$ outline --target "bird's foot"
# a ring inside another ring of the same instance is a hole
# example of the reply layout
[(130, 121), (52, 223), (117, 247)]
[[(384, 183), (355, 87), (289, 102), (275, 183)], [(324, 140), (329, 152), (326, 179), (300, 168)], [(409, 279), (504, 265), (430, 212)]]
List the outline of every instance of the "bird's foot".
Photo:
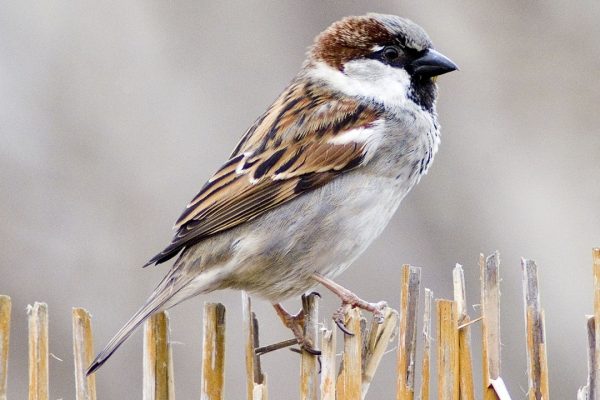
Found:
[(274, 307), (283, 324), (291, 330), (299, 346), (310, 354), (317, 355), (321, 354), (320, 350), (316, 349), (314, 343), (304, 335), (304, 328), (305, 316), (303, 310), (300, 311), (296, 314), (290, 314), (279, 304), (274, 304)]
[(365, 301), (349, 290), (329, 279), (319, 274), (313, 274), (313, 278), (335, 293), (342, 301), (342, 305), (334, 312), (333, 319), (337, 326), (347, 335), (353, 335), (353, 333), (348, 330), (345, 324), (345, 315), (348, 310), (355, 307), (371, 312), (375, 321), (380, 324), (384, 322), (384, 317), (383, 310), (387, 307), (387, 303), (384, 301), (373, 303)]

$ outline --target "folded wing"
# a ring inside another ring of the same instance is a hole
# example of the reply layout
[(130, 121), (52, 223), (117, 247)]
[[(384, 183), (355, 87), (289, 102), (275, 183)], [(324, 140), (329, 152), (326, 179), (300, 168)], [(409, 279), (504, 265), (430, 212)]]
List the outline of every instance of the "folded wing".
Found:
[(251, 220), (307, 192), (325, 184), (344, 172), (358, 167), (367, 160), (376, 146), (378, 126), (381, 122), (381, 110), (374, 107), (369, 107), (350, 99), (339, 99), (321, 87), (307, 83), (293, 83), (246, 133), (227, 162), (220, 168), (188, 205), (175, 224), (176, 234), (169, 245), (145, 265), (157, 264), (168, 260), (184, 249), (208, 237), (219, 233)]

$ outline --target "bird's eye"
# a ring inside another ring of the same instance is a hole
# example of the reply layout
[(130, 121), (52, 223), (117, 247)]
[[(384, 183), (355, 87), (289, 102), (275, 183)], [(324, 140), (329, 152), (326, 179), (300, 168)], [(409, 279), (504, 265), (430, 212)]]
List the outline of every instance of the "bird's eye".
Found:
[(397, 60), (400, 56), (400, 50), (395, 46), (387, 46), (387, 47), (383, 49), (383, 56), (389, 61), (393, 61)]

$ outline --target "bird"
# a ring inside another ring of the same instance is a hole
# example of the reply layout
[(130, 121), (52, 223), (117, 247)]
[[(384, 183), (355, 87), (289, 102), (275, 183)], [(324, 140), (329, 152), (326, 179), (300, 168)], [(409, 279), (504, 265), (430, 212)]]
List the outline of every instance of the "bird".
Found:
[(148, 317), (197, 295), (223, 289), (240, 289), (271, 302), (285, 325), (291, 329), (298, 343), (316, 354), (313, 344), (304, 339), (302, 331), (302, 313), (291, 315), (279, 304), (284, 300), (306, 293), (321, 284), (340, 297), (342, 304), (333, 318), (343, 330), (342, 313), (349, 307), (359, 307), (370, 312), (380, 321), (385, 302), (369, 303), (334, 281), (381, 233), (406, 195), (428, 171), (440, 144), (440, 127), (436, 113), (437, 76), (459, 69), (456, 64), (436, 50), (425, 30), (411, 20), (392, 15), (370, 13), (362, 16), (349, 16), (333, 23), (316, 37), (299, 72), (265, 112), (247, 130), (227, 160), (203, 186), (176, 221), (174, 237), (166, 248), (148, 261), (144, 267), (178, 258), (143, 305), (110, 341), (89, 366), (87, 374), (95, 372)]

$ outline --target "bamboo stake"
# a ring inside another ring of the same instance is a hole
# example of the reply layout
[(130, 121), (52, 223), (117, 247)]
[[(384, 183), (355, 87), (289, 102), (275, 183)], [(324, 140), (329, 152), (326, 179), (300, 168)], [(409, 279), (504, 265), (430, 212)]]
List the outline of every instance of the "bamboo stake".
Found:
[(29, 334), (29, 400), (47, 400), (49, 396), (48, 361), (48, 311), (47, 304), (35, 302), (33, 306), (27, 306)]
[(433, 292), (429, 289), (426, 288), (425, 291), (423, 327), (423, 348), (422, 371), (421, 376), (422, 378), (420, 398), (422, 400), (429, 400), (430, 378), (430, 366), (431, 332), (432, 329), (431, 324), (431, 313), (433, 297)]
[(92, 361), (94, 354), (93, 340), (91, 324), (91, 317), (87, 310), (80, 308), (72, 308), (72, 315), (73, 343), (74, 362), (76, 395), (76, 400), (96, 400), (96, 394), (95, 373), (86, 377), (86, 370)]
[(202, 366), (202, 371), (201, 398), (204, 400), (223, 400), (224, 378), (225, 348), (225, 308), (223, 304), (217, 303), (205, 303), (203, 317)]
[(438, 400), (459, 400), (459, 346), (456, 302), (450, 300), (438, 299), (436, 301), (438, 320), (438, 333), (437, 337), (438, 345)]
[(549, 400), (548, 379), (548, 367), (546, 361), (546, 348), (544, 316), (541, 306), (538, 282), (538, 277), (537, 266), (533, 260), (521, 259), (521, 263), (523, 275), (523, 284), (524, 310), (526, 329), (527, 347), (528, 375), (528, 398), (531, 400)]
[(8, 296), (0, 295), (0, 400), (7, 400), (7, 388), (8, 366), (9, 346), (11, 311), (11, 298)]
[[(303, 349), (301, 355), (301, 370), (300, 393), (300, 398), (304, 400), (317, 400), (318, 378), (318, 360), (316, 356)], [(318, 342), (318, 296), (315, 292), (310, 294), (302, 296), (302, 300), (304, 317), (304, 337), (311, 343), (316, 346)]]
[(360, 310), (356, 308), (352, 308), (347, 311), (345, 324), (348, 329), (354, 335), (344, 335), (344, 350), (341, 369), (337, 379), (336, 388), (337, 400), (359, 400), (361, 397), (362, 371), (361, 365), (362, 363), (362, 343), (361, 320)]
[(255, 349), (259, 347), (259, 342), (258, 321), (252, 309), (250, 296), (244, 291), (242, 291), (242, 310), (244, 333), (246, 340), (246, 373), (247, 395), (248, 400), (265, 400), (269, 397), (266, 385), (266, 376), (262, 373), (259, 356), (256, 356)]
[(600, 248), (595, 248), (592, 250), (593, 264), (594, 286), (594, 319), (595, 345), (594, 350), (595, 354), (593, 368), (594, 377), (593, 382), (593, 386), (589, 389), (594, 395), (593, 400), (600, 396), (600, 317)]
[(586, 386), (579, 388), (577, 395), (577, 400), (595, 400), (596, 386), (594, 366), (596, 362), (597, 355), (595, 351), (596, 346), (595, 343), (595, 316), (587, 316), (587, 321), (586, 321), (588, 337), (588, 374)]
[(321, 400), (336, 400), (336, 388), (335, 386), (336, 380), (335, 376), (336, 372), (336, 329), (335, 325), (331, 330), (327, 329), (322, 329), (321, 350), (322, 353), (321, 358), (321, 382), (320, 386), (321, 394)]
[(461, 400), (475, 400), (472, 360), (470, 337), (470, 319), (467, 313), (466, 288), (463, 268), (460, 264), (456, 264), (453, 273), (454, 301), (457, 307), (457, 325), (463, 327), (458, 330), (459, 350), (459, 391)]
[(174, 385), (172, 368), (172, 355), (169, 336), (169, 318), (167, 312), (163, 311), (155, 314), (146, 321), (144, 325), (143, 381), (143, 400), (172, 400), (175, 398), (174, 391)]
[(263, 383), (259, 384), (254, 384), (253, 388), (252, 397), (253, 400), (268, 400), (268, 394), (267, 379), (266, 374), (263, 378)]
[(500, 375), (500, 312), (499, 265), (500, 261), (498, 252), (497, 251), (486, 258), (481, 253), (480, 258), (481, 280), (482, 333), (483, 382), (484, 400), (505, 400), (510, 398)]
[(402, 272), (400, 310), (400, 322), (398, 339), (397, 360), (397, 380), (396, 384), (397, 388), (396, 400), (412, 400), (414, 396), (415, 363), (417, 319), (418, 303), (420, 292), (420, 284), (421, 272), (420, 268), (407, 265), (403, 265)]
[(396, 333), (399, 316), (397, 311), (387, 307), (384, 311), (384, 322), (380, 324), (373, 320), (370, 328), (368, 332), (368, 336), (365, 349), (363, 353), (364, 365), (364, 369), (362, 375), (362, 391), (361, 398), (364, 399), (377, 369), (389, 344)]

